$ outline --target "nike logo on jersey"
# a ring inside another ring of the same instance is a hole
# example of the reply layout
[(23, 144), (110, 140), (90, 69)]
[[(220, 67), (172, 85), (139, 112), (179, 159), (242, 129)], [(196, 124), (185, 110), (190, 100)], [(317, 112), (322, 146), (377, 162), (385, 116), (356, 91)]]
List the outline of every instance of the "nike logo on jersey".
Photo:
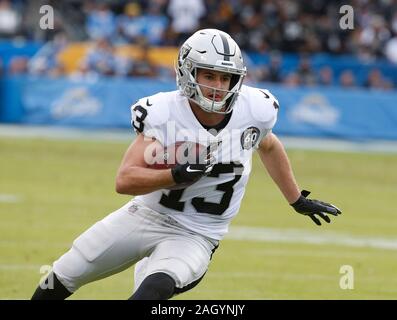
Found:
[[(275, 100), (273, 103), (273, 107), (276, 109), (279, 109), (279, 105)], [(265, 92), (261, 90), (258, 90), (261, 92), (265, 95), (267, 99), (271, 97)]]
[(186, 169), (187, 172), (201, 172), (202, 170), (191, 169), (189, 165)]
[(146, 104), (148, 107), (151, 106), (153, 105), (149, 103), (149, 99), (147, 99)]
[(267, 93), (262, 90), (258, 90), (261, 92), (265, 95), (267, 99), (271, 97), (267, 94)]

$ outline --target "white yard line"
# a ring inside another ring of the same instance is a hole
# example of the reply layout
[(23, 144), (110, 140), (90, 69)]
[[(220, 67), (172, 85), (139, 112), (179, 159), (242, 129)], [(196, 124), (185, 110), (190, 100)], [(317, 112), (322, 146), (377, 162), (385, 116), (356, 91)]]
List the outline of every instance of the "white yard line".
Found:
[(0, 240), (0, 247), (14, 246), (26, 248), (30, 248), (34, 247), (38, 248), (49, 247), (60, 248), (67, 247), (65, 248), (71, 247), (72, 243), (51, 241), (52, 242), (33, 240), (27, 240), (23, 241), (19, 240)]
[(26, 270), (36, 270), (38, 275), (41, 267), (41, 265), (27, 264), (0, 264), (0, 270), (3, 271), (7, 271)]
[(135, 136), (133, 129), (101, 129), (103, 130), (95, 129), (83, 129), (64, 127), (36, 126), (8, 125), (0, 124), (0, 137), (27, 138), (42, 138), (52, 140), (73, 140), (114, 141), (118, 142), (131, 141)]
[[(386, 250), (397, 250), (397, 238), (366, 237), (326, 231), (310, 231), (299, 229), (280, 229), (259, 227), (237, 226), (231, 226), (229, 233), (225, 236), (225, 240), (248, 241), (279, 243), (306, 244), (313, 245), (331, 245), (347, 247), (383, 249)], [(25, 246), (41, 248), (46, 247), (70, 247), (72, 243), (54, 242), (49, 243), (44, 241), (30, 240), (26, 240), (23, 242), (20, 240), (5, 239), (0, 241), (0, 246)], [(267, 252), (264, 250), (263, 255), (285, 255), (285, 252), (271, 250)], [(303, 250), (299, 255), (309, 255), (307, 250)], [(333, 252), (324, 253), (327, 255), (337, 255)], [(297, 254), (296, 249), (292, 254)], [(5, 265), (0, 263), (0, 268)], [(355, 254), (352, 251), (351, 255)]]
[(366, 247), (390, 250), (397, 250), (397, 239), (387, 238), (377, 238), (356, 236), (345, 234), (326, 232), (315, 232), (305, 231), (298, 229), (280, 229), (268, 228), (252, 227), (236, 226), (230, 228), (230, 232), (226, 235), (225, 239), (242, 240), (265, 242), (290, 243), (300, 243), (316, 245), (337, 245), (351, 247)]
[(371, 153), (397, 153), (397, 141), (379, 140), (373, 140), (353, 141), (338, 139), (307, 138), (299, 137), (280, 137), (281, 142), (282, 141), (286, 148), (296, 149), (328, 151), (348, 152)]
[(22, 201), (22, 197), (18, 195), (14, 194), (0, 194), (0, 203), (18, 203)]

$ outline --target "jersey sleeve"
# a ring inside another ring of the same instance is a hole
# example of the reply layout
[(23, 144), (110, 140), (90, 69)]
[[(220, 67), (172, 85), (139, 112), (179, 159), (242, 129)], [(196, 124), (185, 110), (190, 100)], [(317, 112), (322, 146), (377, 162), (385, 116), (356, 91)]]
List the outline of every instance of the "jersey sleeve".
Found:
[(139, 100), (131, 106), (131, 125), (137, 134), (141, 133), (146, 137), (150, 138), (154, 138), (160, 142), (160, 143), (164, 144), (164, 126), (168, 119), (167, 106), (165, 102), (160, 99), (156, 96), (152, 96), (150, 97), (146, 97)]
[(253, 118), (257, 121), (257, 124), (260, 130), (260, 137), (256, 146), (257, 147), (260, 141), (270, 133), (275, 125), (276, 124), (279, 107), (279, 103), (277, 99), (269, 90), (265, 89), (256, 88), (252, 88), (250, 96), (251, 110)]

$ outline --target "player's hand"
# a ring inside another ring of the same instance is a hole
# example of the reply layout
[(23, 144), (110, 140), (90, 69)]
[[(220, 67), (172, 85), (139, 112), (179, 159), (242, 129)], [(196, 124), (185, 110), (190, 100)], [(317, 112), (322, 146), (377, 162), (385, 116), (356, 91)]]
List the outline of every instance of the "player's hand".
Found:
[(295, 202), (290, 205), (297, 211), (297, 212), (310, 217), (317, 225), (321, 225), (320, 220), (316, 216), (316, 215), (322, 218), (329, 224), (331, 220), (327, 214), (331, 214), (335, 216), (341, 214), (340, 209), (333, 205), (322, 201), (311, 199), (305, 198), (311, 193), (306, 190), (302, 190), (300, 198)]
[(204, 158), (200, 163), (194, 164), (187, 163), (185, 164), (177, 164), (174, 168), (170, 169), (174, 180), (176, 184), (185, 183), (189, 183), (194, 182), (206, 175), (210, 173), (213, 168), (214, 164), (214, 158), (212, 154), (208, 152)]

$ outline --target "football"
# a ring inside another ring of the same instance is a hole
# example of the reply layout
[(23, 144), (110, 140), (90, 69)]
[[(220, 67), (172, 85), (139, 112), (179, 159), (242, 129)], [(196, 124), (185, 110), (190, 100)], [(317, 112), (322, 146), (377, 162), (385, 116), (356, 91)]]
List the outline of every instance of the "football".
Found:
[[(179, 141), (175, 143), (165, 147), (159, 144), (153, 146), (146, 158), (146, 161), (148, 165), (148, 168), (160, 170), (163, 169), (170, 169), (174, 167), (178, 164), (192, 163), (198, 163), (205, 158), (207, 149), (205, 146), (195, 142), (187, 141)], [(193, 183), (183, 183), (168, 188), (166, 188), (172, 190), (185, 188)]]

